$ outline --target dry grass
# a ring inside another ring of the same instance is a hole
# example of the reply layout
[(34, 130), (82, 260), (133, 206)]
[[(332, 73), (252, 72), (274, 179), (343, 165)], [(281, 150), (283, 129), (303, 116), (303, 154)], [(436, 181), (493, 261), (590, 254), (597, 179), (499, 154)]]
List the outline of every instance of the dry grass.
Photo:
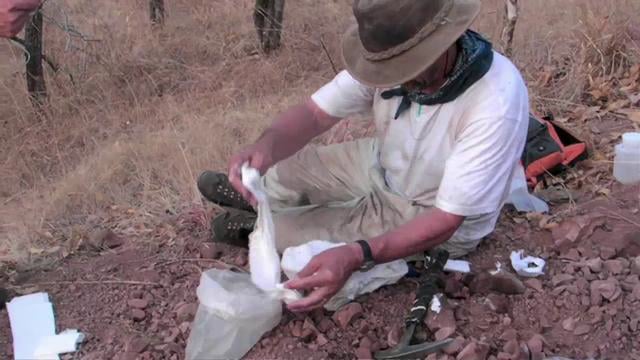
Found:
[[(146, 1), (49, 0), (46, 9), (46, 51), (64, 70), (48, 77), (50, 100), (46, 116), (34, 115), (26, 98), (21, 51), (8, 43), (0, 43), (0, 56), (8, 60), (0, 64), (0, 118), (5, 126), (0, 137), (0, 151), (5, 155), (0, 170), (0, 262), (29, 263), (54, 244), (66, 249), (89, 235), (96, 226), (107, 224), (130, 234), (140, 233), (139, 224), (154, 224), (166, 212), (176, 213), (200, 200), (194, 187), (195, 176), (204, 168), (223, 169), (227, 158), (234, 150), (254, 139), (277, 112), (303, 98), (334, 75), (329, 62), (320, 45), (321, 37), (338, 64), (339, 37), (350, 19), (349, 0), (287, 2), (283, 50), (270, 57), (259, 56), (251, 19), (253, 1), (222, 0), (214, 2), (199, 0), (168, 1), (167, 24), (161, 32), (153, 32), (148, 22)], [(621, 76), (640, 55), (637, 41), (633, 44), (625, 30), (629, 25), (630, 15), (640, 13), (640, 4), (632, 0), (525, 0), (516, 34), (514, 58), (531, 85), (533, 103), (538, 109), (569, 112), (568, 104), (584, 100), (585, 88), (597, 78)], [(500, 32), (501, 0), (487, 0), (476, 27), (496, 40)]]

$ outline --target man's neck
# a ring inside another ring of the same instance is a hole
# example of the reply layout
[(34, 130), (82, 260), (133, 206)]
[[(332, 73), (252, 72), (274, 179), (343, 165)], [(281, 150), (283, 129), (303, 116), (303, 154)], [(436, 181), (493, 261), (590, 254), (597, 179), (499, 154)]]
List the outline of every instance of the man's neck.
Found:
[(443, 54), (439, 60), (443, 62), (443, 69), (442, 74), (438, 80), (431, 85), (421, 89), (422, 93), (430, 95), (436, 93), (441, 87), (446, 82), (449, 75), (453, 70), (455, 66), (457, 59), (458, 53), (457, 44), (454, 44)]

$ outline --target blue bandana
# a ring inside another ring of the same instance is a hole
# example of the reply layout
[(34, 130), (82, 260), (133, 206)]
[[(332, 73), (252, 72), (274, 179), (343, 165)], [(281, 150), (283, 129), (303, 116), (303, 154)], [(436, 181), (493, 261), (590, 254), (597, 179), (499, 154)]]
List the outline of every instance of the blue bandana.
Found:
[(403, 87), (404, 86), (382, 92), (381, 95), (384, 99), (390, 99), (396, 96), (401, 96), (402, 100), (395, 115), (396, 120), (402, 113), (410, 108), (412, 102), (424, 105), (430, 105), (443, 104), (454, 100), (488, 72), (492, 64), (493, 58), (492, 44), (479, 34), (471, 30), (467, 30), (460, 38), (457, 43), (458, 47), (458, 56), (454, 68), (445, 82), (438, 91), (432, 94), (425, 94), (417, 90), (410, 90)]

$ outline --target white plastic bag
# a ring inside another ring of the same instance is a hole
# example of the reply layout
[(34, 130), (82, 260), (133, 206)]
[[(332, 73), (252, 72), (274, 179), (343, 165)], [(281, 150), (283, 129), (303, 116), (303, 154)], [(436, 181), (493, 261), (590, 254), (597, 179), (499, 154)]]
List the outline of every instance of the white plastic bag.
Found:
[(186, 355), (186, 360), (205, 359), (238, 359), (245, 355), (259, 340), (264, 334), (278, 325), (281, 317), (282, 308), (281, 301), (268, 296), (254, 285), (249, 274), (224, 270), (212, 269), (203, 273), (197, 291), (199, 305), (187, 344)]
[(241, 169), (243, 185), (251, 192), (258, 202), (257, 219), (254, 231), (249, 235), (249, 261), (251, 274), (213, 269), (202, 274), (201, 281), (197, 291), (199, 305), (188, 342), (186, 352), (186, 359), (236, 359), (245, 355), (259, 340), (265, 333), (273, 328), (279, 323), (282, 313), (282, 300), (289, 302), (302, 298), (296, 291), (284, 288), (280, 282), (281, 275), (280, 260), (275, 244), (275, 233), (271, 212), (259, 172), (245, 164)]
[(242, 168), (242, 181), (244, 186), (251, 192), (258, 202), (257, 219), (254, 230), (249, 237), (249, 263), (251, 271), (251, 279), (256, 286), (274, 298), (281, 299), (288, 303), (302, 298), (299, 293), (289, 289), (285, 289), (280, 282), (281, 275), (280, 262), (280, 258), (276, 250), (274, 225), (271, 212), (266, 193), (262, 184), (259, 172), (255, 169), (249, 167), (245, 164)]
[(524, 169), (522, 165), (518, 164), (514, 170), (512, 181), (510, 187), (510, 192), (508, 197), (506, 203), (514, 205), (517, 211), (524, 212), (533, 212), (546, 213), (549, 211), (549, 207), (544, 201), (533, 195), (528, 191)]
[[(364, 272), (354, 272), (342, 289), (327, 302), (324, 306), (327, 310), (334, 311), (343, 305), (354, 299), (360, 295), (374, 291), (382, 286), (395, 283), (408, 272), (408, 266), (404, 260), (397, 260), (392, 262), (375, 265), (371, 270)], [(289, 278), (294, 278), (298, 272), (302, 270), (311, 259), (316, 255), (331, 248), (343, 245), (345, 243), (333, 243), (326, 241), (317, 240), (295, 247), (288, 248), (284, 251), (281, 263), (282, 269)]]

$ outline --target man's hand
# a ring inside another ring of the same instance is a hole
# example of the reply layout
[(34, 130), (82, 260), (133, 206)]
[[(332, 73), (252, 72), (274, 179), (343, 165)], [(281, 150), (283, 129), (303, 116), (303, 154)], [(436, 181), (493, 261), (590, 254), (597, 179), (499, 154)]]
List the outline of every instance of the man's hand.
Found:
[(311, 290), (310, 294), (304, 298), (288, 305), (289, 310), (296, 312), (306, 312), (322, 306), (334, 295), (341, 290), (353, 272), (359, 268), (363, 260), (362, 249), (356, 244), (349, 244), (343, 246), (332, 248), (321, 253), (312, 258), (305, 268), (298, 273), (298, 277), (287, 282), (285, 286), (290, 289), (301, 290)]
[(234, 156), (229, 160), (228, 173), (230, 182), (241, 195), (255, 206), (256, 202), (246, 188), (242, 185), (241, 176), (241, 168), (243, 164), (247, 163), (264, 175), (268, 169), (278, 162), (285, 159), (294, 154), (308, 144), (312, 139), (328, 130), (340, 120), (327, 114), (316, 105), (310, 98), (307, 102), (292, 107), (277, 117), (273, 124), (264, 132), (257, 142)]
[(274, 164), (273, 157), (273, 147), (270, 141), (266, 137), (261, 139), (257, 142), (231, 157), (228, 166), (228, 178), (233, 187), (248, 201), (255, 206), (256, 202), (248, 189), (246, 189), (242, 183), (241, 174), (241, 168), (244, 163), (248, 163), (250, 167), (257, 169), (262, 175)]
[(39, 7), (41, 0), (2, 0), (0, 3), (0, 37), (12, 37), (21, 31), (27, 21), (30, 17), (32, 12), (36, 10)]

